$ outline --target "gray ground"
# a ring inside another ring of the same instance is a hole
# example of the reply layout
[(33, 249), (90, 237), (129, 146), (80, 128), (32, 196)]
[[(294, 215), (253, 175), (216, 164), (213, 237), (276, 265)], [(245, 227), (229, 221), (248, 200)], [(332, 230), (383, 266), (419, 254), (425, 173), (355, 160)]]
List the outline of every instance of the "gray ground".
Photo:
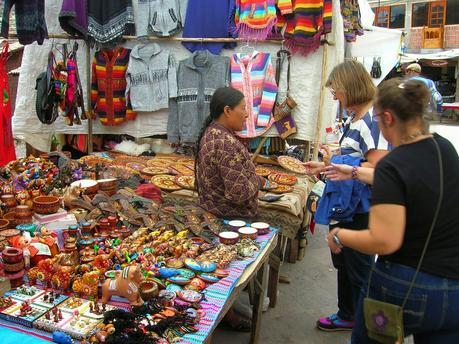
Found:
[[(315, 323), (319, 316), (326, 315), (336, 311), (336, 273), (331, 264), (330, 255), (325, 240), (325, 234), (321, 231), (308, 238), (309, 242), (304, 260), (293, 264), (285, 263), (281, 270), (292, 279), (291, 284), (279, 284), (280, 293), (277, 306), (263, 314), (262, 323), (262, 331), (259, 343), (268, 344), (329, 344), (335, 344), (348, 343), (350, 332), (332, 333), (326, 333), (315, 329)], [(217, 329), (214, 335), (212, 343), (219, 344), (248, 343), (249, 335)]]

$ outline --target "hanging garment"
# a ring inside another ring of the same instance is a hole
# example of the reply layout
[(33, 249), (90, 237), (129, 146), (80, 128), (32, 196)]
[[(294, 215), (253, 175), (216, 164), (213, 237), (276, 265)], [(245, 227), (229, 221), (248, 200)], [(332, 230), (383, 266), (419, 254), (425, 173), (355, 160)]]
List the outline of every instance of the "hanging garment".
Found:
[(138, 2), (138, 13), (136, 19), (136, 25), (137, 37), (141, 38), (146, 36), (150, 33), (160, 37), (166, 37), (175, 35), (183, 28), (178, 0), (133, 0)]
[(130, 94), (130, 98), (133, 110), (150, 112), (155, 111), (169, 107), (169, 98), (175, 98), (177, 95), (177, 86), (176, 63), (174, 58), (167, 50), (163, 50), (157, 43), (150, 44), (141, 44), (137, 45), (132, 49), (126, 74), (127, 85), (126, 90), (126, 95)]
[(229, 85), (229, 58), (220, 56), (213, 55), (208, 51), (196, 51), (192, 56), (184, 60), (180, 61), (177, 74), (177, 99), (171, 99), (167, 128), (168, 141), (175, 143), (195, 143), (206, 118), (209, 114), (209, 106), (211, 97), (217, 88), (223, 87)]
[(30, 44), (36, 41), (39, 45), (43, 44), (44, 39), (49, 37), (44, 16), (45, 6), (45, 0), (5, 0), (4, 5), (1, 29), (1, 36), (8, 39), (9, 29), (9, 20), (12, 7), (15, 6), (16, 29), (18, 36), (19, 43), (25, 45)]
[(331, 32), (332, 22), (332, 0), (292, 0), (293, 15), (285, 16), (281, 14), (278, 18), (277, 28), (279, 32), (285, 29), (284, 36), (286, 40), (285, 44), (292, 53), (299, 53), (305, 56), (310, 53), (316, 50), (320, 47), (321, 35)]
[(269, 129), (273, 122), (272, 112), (278, 89), (276, 82), (270, 54), (256, 51), (254, 51), (251, 55), (235, 54), (231, 57), (231, 86), (239, 90), (244, 93), (246, 105), (246, 110), (248, 115), (244, 130), (238, 133), (239, 137), (250, 138), (262, 135)]
[[(189, 0), (186, 12), (186, 18), (183, 33), (183, 37), (200, 38), (225, 38), (236, 37), (236, 30), (234, 24), (234, 20), (235, 0)], [(224, 48), (232, 49), (235, 45), (234, 43), (197, 43), (187, 42), (182, 44), (192, 52), (199, 50), (209, 50), (212, 54), (216, 55), (220, 54), (221, 50)]]
[(110, 126), (118, 125), (128, 120), (135, 120), (136, 114), (131, 109), (130, 102), (126, 102), (126, 72), (128, 65), (130, 50), (120, 47), (113, 50), (103, 50), (96, 53), (92, 65), (91, 100), (92, 115), (94, 120), (97, 114), (102, 124)]
[(130, 35), (135, 31), (134, 26), (134, 21), (132, 5), (132, 0), (88, 0), (88, 34), (96, 43), (103, 44), (115, 43), (120, 40), (122, 35)]
[(58, 116), (58, 105), (60, 100), (58, 95), (56, 94), (55, 85), (54, 74), (53, 72), (55, 59), (53, 51), (50, 51), (48, 58), (48, 64), (45, 71), (39, 74), (36, 80), (36, 86), (35, 88), (37, 92), (36, 97), (36, 114), (41, 123), (49, 125), (53, 123)]
[(355, 42), (357, 37), (364, 34), (363, 28), (361, 24), (361, 18), (359, 5), (357, 0), (341, 0), (341, 13), (343, 18), (344, 34), (345, 38), (347, 42)]
[(63, 0), (61, 10), (59, 14), (59, 21), (62, 29), (72, 36), (78, 37), (82, 37), (86, 38), (88, 31), (88, 25), (87, 0)]
[(0, 89), (1, 93), (0, 116), (0, 133), (2, 136), (2, 141), (0, 145), (0, 166), (3, 166), (11, 161), (16, 159), (11, 119), (12, 115), (10, 95), (7, 65), (8, 51), (9, 47), (6, 41), (0, 54)]
[(277, 21), (276, 4), (276, 0), (236, 0), (236, 4), (235, 21), (239, 38), (243, 38), (249, 40), (265, 40), (271, 32)]

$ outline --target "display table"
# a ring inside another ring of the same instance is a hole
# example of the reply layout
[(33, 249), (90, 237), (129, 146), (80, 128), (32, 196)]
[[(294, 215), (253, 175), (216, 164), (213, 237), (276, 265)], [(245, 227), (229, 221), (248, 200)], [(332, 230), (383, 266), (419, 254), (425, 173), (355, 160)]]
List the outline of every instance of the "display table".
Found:
[[(270, 256), (277, 245), (278, 235), (277, 230), (273, 228), (269, 234), (260, 237), (256, 240), (260, 243), (260, 249), (253, 258), (249, 258), (232, 262), (227, 270), (229, 271), (229, 276), (217, 283), (209, 286), (205, 291), (206, 299), (200, 303), (206, 314), (201, 320), (198, 326), (198, 332), (185, 335), (180, 342), (190, 344), (206, 343), (211, 337), (214, 330), (217, 326), (240, 293), (248, 286), (251, 302), (253, 306), (253, 318), (252, 331), (250, 343), (256, 343), (258, 339), (261, 320), (261, 315), (263, 300), (268, 285), (266, 278)], [(37, 344), (52, 340), (52, 333), (39, 330), (35, 328), (27, 328), (15, 323), (0, 319), (0, 329), (3, 334), (2, 338), (15, 338), (20, 335), (31, 340), (23, 341), (32, 344)], [(1, 341), (2, 344), (12, 344), (18, 341), (7, 342)], [(121, 306), (119, 300), (116, 306)]]

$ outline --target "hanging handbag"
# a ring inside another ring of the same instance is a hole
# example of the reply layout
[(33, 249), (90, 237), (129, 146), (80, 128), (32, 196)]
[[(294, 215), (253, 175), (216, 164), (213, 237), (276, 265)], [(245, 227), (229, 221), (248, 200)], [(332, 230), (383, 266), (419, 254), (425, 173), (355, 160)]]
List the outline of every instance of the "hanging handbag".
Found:
[(276, 81), (279, 86), (280, 80), (280, 76), (282, 69), (283, 64), (287, 59), (287, 95), (285, 100), (280, 103), (276, 102), (273, 115), (275, 121), (275, 125), (281, 138), (285, 139), (291, 135), (297, 132), (296, 125), (292, 116), (292, 111), (297, 105), (293, 98), (289, 95), (290, 73), (290, 62), (291, 54), (288, 50), (282, 49), (277, 53), (276, 70)]
[(376, 58), (377, 57), (373, 58), (373, 62), (370, 74), (371, 74), (372, 78), (377, 79), (378, 79), (381, 77), (382, 73), (380, 62), (381, 62), (381, 58), (380, 57)]
[(41, 123), (49, 125), (53, 123), (58, 117), (57, 104), (59, 100), (55, 90), (53, 73), (54, 55), (51, 51), (48, 57), (48, 63), (46, 71), (39, 74), (36, 80), (36, 86), (35, 88), (37, 92), (36, 99), (36, 112), (37, 116)]
[(369, 277), (367, 292), (364, 301), (364, 317), (368, 335), (369, 338), (383, 344), (392, 344), (397, 343), (402, 344), (404, 341), (404, 333), (403, 310), (416, 280), (435, 226), (437, 222), (438, 216), (441, 208), (443, 196), (443, 167), (441, 151), (437, 142), (433, 139), (438, 154), (440, 183), (439, 199), (431, 226), (417, 266), (416, 271), (410, 284), (406, 295), (401, 306), (376, 300), (369, 297), (372, 273), (375, 267), (375, 262), (373, 262)]

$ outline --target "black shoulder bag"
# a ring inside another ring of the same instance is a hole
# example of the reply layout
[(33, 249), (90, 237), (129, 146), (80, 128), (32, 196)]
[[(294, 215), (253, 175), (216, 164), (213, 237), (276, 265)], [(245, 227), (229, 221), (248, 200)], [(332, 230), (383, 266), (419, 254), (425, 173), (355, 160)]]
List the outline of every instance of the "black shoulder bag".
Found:
[[(417, 266), (416, 271), (411, 282), (406, 295), (401, 306), (372, 299), (369, 296), (370, 287), (372, 274), (376, 263), (374, 261), (370, 273), (366, 297), (364, 300), (364, 315), (368, 336), (371, 339), (384, 344), (393, 344), (397, 342), (401, 344), (404, 342), (404, 333), (403, 310), (414, 285), (425, 255), (429, 243), (440, 212), (444, 192), (443, 181), (443, 168), (442, 157), (439, 145), (433, 137), (434, 143), (438, 154), (440, 187), (439, 198), (437, 206), (431, 226)], [(384, 317), (384, 325), (382, 322)]]

